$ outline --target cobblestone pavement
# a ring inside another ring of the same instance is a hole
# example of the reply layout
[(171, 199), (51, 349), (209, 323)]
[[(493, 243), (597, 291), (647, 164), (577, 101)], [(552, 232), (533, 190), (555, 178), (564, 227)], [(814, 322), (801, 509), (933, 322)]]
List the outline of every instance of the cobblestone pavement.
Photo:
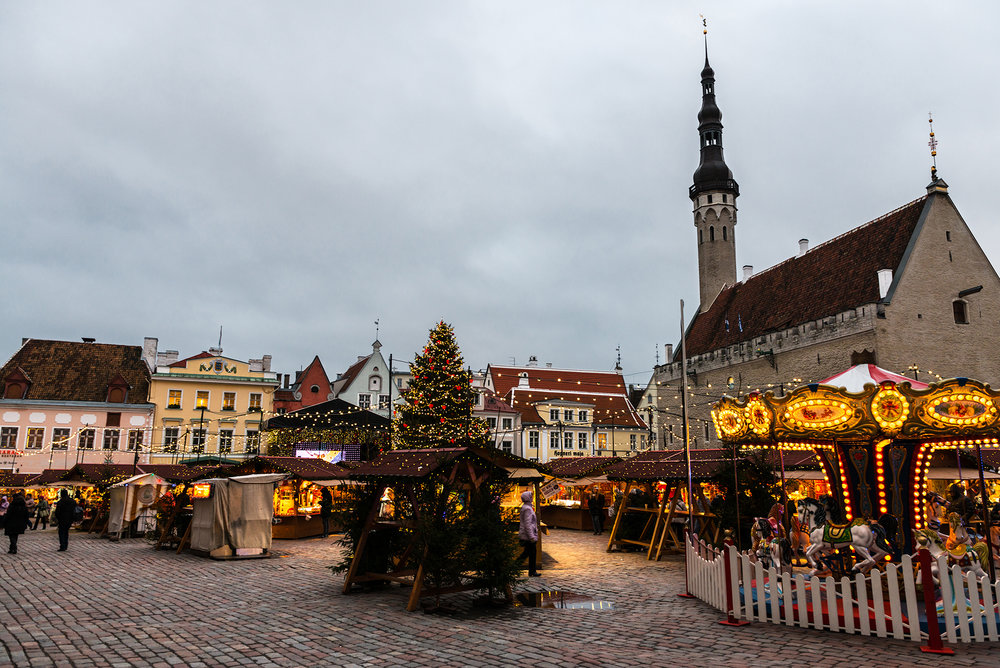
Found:
[(275, 541), (280, 558), (224, 562), (154, 550), (141, 539), (115, 543), (74, 532), (68, 552), (58, 553), (54, 530), (25, 534), (17, 556), (0, 552), (0, 604), (4, 618), (0, 630), (0, 664), (19, 666), (329, 665), (334, 666), (659, 666), (874, 665), (879, 666), (1000, 665), (1000, 649), (985, 645), (958, 645), (954, 658), (922, 654), (916, 643), (866, 638), (758, 623), (735, 629), (719, 625), (720, 614), (702, 602), (677, 598), (684, 586), (682, 561), (676, 556), (656, 563), (639, 553), (605, 553), (603, 539), (585, 532), (555, 531), (544, 539), (549, 557), (542, 576), (525, 583), (520, 590), (560, 589), (614, 603), (614, 610), (558, 610), (517, 607), (447, 616), (405, 612), (406, 591), (394, 586), (374, 593), (340, 594), (342, 579), (326, 570), (340, 552), (331, 540)]

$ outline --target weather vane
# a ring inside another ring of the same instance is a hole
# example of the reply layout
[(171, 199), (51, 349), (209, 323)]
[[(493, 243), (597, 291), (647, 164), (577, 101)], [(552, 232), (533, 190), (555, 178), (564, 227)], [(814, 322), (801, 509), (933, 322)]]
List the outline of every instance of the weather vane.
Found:
[(379, 319), (375, 319), (374, 323), (376, 327), (376, 340), (378, 340), (379, 330)]
[(707, 19), (702, 14), (698, 14), (702, 20), (703, 28), (703, 34), (707, 36)]
[(936, 149), (938, 144), (933, 129), (933, 117), (931, 112), (928, 113), (929, 117), (928, 121), (930, 125), (929, 140), (928, 145), (931, 149), (932, 163), (931, 176), (932, 174), (932, 181), (937, 181), (937, 176), (936, 157), (937, 153)]

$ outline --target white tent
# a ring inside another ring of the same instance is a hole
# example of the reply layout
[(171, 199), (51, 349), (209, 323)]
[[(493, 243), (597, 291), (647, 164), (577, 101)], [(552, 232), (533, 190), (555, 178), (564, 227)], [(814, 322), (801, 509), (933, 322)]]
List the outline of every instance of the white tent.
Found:
[(285, 478), (287, 474), (256, 474), (196, 481), (196, 485), (211, 485), (209, 497), (193, 498), (193, 514), (190, 531), (191, 550), (214, 558), (223, 559), (234, 557), (265, 556), (271, 548), (271, 531), (273, 515), (273, 497), (275, 483)]
[(155, 528), (155, 505), (162, 495), (170, 489), (170, 483), (155, 474), (139, 474), (113, 485), (110, 489), (110, 514), (107, 533), (120, 537), (123, 528), (138, 518), (139, 520), (137, 530), (141, 533)]

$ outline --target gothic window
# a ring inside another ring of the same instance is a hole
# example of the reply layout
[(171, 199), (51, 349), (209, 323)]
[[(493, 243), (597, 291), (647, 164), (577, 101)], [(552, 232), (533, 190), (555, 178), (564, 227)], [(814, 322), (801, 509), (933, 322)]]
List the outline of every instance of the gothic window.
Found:
[(955, 300), (953, 303), (953, 307), (954, 319), (956, 324), (968, 324), (967, 303), (963, 300)]
[(699, 230), (698, 235), (699, 233), (699, 244), (701, 244), (704, 242), (703, 237), (703, 230)]
[(722, 236), (723, 240), (727, 240), (727, 228), (728, 227), (724, 226), (722, 228)]
[(715, 233), (714, 226), (710, 226), (709, 231), (710, 241), (714, 241), (715, 239)]

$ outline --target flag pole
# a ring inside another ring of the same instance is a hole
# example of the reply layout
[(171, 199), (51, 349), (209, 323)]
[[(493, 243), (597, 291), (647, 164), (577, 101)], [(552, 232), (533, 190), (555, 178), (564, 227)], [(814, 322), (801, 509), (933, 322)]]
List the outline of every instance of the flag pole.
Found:
[[(686, 387), (687, 373), (684, 309), (684, 299), (680, 300), (681, 360), (682, 379), (680, 384), (681, 394), (682, 422), (682, 434), (684, 445), (687, 471), (688, 507), (688, 523), (686, 528), (687, 538), (685, 551), (691, 550), (692, 531), (693, 527), (693, 485), (688, 422), (687, 393)], [(685, 598), (693, 598), (689, 584), (689, 576), (686, 558), (685, 563), (685, 593), (679, 596)]]

